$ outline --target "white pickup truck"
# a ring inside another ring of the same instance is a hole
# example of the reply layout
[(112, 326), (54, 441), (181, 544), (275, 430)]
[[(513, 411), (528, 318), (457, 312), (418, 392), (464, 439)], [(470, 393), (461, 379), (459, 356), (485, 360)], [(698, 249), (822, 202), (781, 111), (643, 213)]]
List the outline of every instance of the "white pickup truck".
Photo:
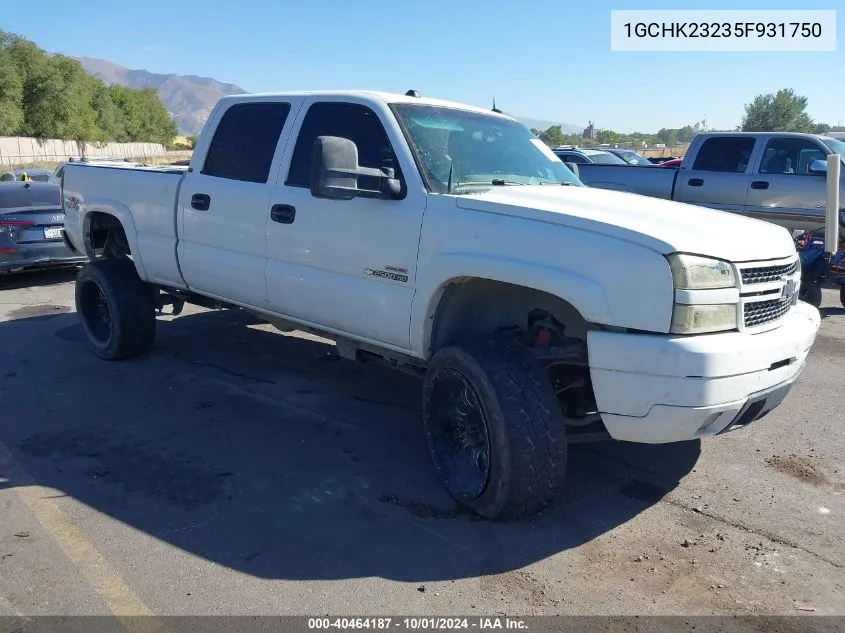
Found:
[(189, 169), (131, 168), (67, 164), (62, 182), (67, 242), (90, 258), (75, 284), (77, 309), (93, 353), (106, 360), (138, 356), (154, 343), (156, 311), (180, 311), (184, 303), (245, 309), (284, 330), (303, 329), (333, 339), (342, 358), (381, 361), (423, 377), (423, 423), (435, 469), (452, 497), (485, 518), (512, 518), (537, 512), (551, 501), (563, 483), (568, 443), (604, 438), (655, 444), (696, 439), (743, 427), (777, 407), (802, 370), (821, 321), (817, 309), (797, 300), (801, 266), (789, 231), (775, 225), (701, 207), (585, 187), (524, 125), (499, 113), (418, 96), (348, 91), (248, 95), (222, 98), (200, 135)]

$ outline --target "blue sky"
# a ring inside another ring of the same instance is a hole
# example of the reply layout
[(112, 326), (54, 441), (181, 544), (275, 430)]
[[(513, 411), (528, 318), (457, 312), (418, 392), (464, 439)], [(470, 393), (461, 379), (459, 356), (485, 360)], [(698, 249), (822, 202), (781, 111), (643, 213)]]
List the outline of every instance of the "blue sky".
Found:
[(739, 123), (744, 105), (757, 94), (790, 87), (809, 98), (809, 114), (816, 120), (845, 125), (845, 56), (841, 42), (833, 53), (639, 53), (610, 51), (610, 9), (676, 9), (680, 8), (747, 9), (842, 9), (837, 16), (837, 32), (845, 38), (845, 7), (839, 0), (788, 2), (782, 0), (750, 1), (583, 1), (427, 0), (422, 1), (258, 0), (147, 0), (142, 3), (77, 0), (39, 4), (40, 10), (4, 10), (2, 29), (26, 36), (47, 50), (78, 56), (100, 57), (128, 67), (164, 73), (195, 74), (237, 84), (250, 92), (298, 89), (369, 88), (403, 92), (412, 87), (424, 94), (488, 107), (494, 95), (500, 109), (522, 116), (581, 124), (593, 119), (597, 126), (626, 132), (680, 126), (706, 118), (709, 125), (728, 129)]

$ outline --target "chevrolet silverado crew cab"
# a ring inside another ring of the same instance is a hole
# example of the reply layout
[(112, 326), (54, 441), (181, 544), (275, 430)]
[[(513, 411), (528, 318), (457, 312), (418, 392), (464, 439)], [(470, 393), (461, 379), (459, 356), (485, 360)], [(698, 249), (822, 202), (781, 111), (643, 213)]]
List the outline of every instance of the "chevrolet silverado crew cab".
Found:
[(801, 267), (790, 233), (782, 227), (718, 211), (585, 186), (523, 124), (498, 113), (409, 94), (345, 91), (247, 95), (221, 98), (204, 126), (188, 169), (66, 164), (62, 184), (68, 242), (89, 257), (76, 282), (76, 307), (93, 354), (108, 360), (137, 356), (153, 345), (157, 311), (180, 311), (185, 302), (247, 310), (283, 330), (302, 329), (335, 340), (339, 356), (355, 360), (379, 360), (422, 377), (423, 426), (434, 467), (450, 496), (485, 518), (507, 518), (528, 515), (548, 505), (562, 485), (569, 443), (606, 437), (633, 442), (658, 443), (692, 440), (743, 427), (776, 408), (802, 371), (820, 322), (818, 310), (798, 300)]
[[(578, 178), (591, 187), (636, 193), (728, 211), (768, 221), (790, 229), (819, 231), (825, 227), (827, 155), (838, 154), (845, 162), (845, 142), (829, 136), (795, 133), (702, 133), (694, 137), (678, 169), (626, 169), (622, 166), (586, 164), (578, 166)], [(840, 213), (840, 232), (845, 234), (845, 208)], [(840, 183), (841, 199), (845, 201), (845, 169)]]

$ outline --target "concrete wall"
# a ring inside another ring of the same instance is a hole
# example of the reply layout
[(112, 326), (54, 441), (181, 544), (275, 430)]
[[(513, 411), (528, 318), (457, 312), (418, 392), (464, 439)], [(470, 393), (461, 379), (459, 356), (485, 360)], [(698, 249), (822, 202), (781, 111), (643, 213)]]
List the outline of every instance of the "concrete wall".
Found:
[(0, 165), (10, 166), (41, 162), (58, 162), (81, 156), (96, 157), (140, 158), (164, 155), (166, 151), (162, 144), (150, 143), (104, 143), (100, 146), (89, 143), (51, 139), (40, 139), (21, 137), (0, 137)]

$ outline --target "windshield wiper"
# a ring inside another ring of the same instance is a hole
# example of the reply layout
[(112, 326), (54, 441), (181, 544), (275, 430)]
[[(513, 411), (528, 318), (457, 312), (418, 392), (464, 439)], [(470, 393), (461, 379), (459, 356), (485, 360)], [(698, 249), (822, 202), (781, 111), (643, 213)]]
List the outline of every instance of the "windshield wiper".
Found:
[(457, 188), (464, 186), (518, 186), (526, 184), (524, 183), (510, 180), (500, 179), (494, 179), (490, 181), (463, 181), (459, 182), (454, 185)]
[[(494, 179), (491, 184), (495, 186), (518, 185), (527, 186), (535, 184), (542, 186), (574, 186), (574, 183), (568, 182), (542, 181), (535, 183), (527, 183), (501, 179)], [(474, 183), (466, 183), (469, 184), (476, 184)]]
[[(452, 187), (451, 177), (447, 189), (450, 194), (453, 189), (459, 189), (465, 186), (527, 186), (532, 183), (527, 183), (506, 179), (494, 179), (490, 181), (464, 181), (455, 183)], [(535, 184), (543, 186), (575, 186), (575, 183), (565, 182), (541, 181)]]

